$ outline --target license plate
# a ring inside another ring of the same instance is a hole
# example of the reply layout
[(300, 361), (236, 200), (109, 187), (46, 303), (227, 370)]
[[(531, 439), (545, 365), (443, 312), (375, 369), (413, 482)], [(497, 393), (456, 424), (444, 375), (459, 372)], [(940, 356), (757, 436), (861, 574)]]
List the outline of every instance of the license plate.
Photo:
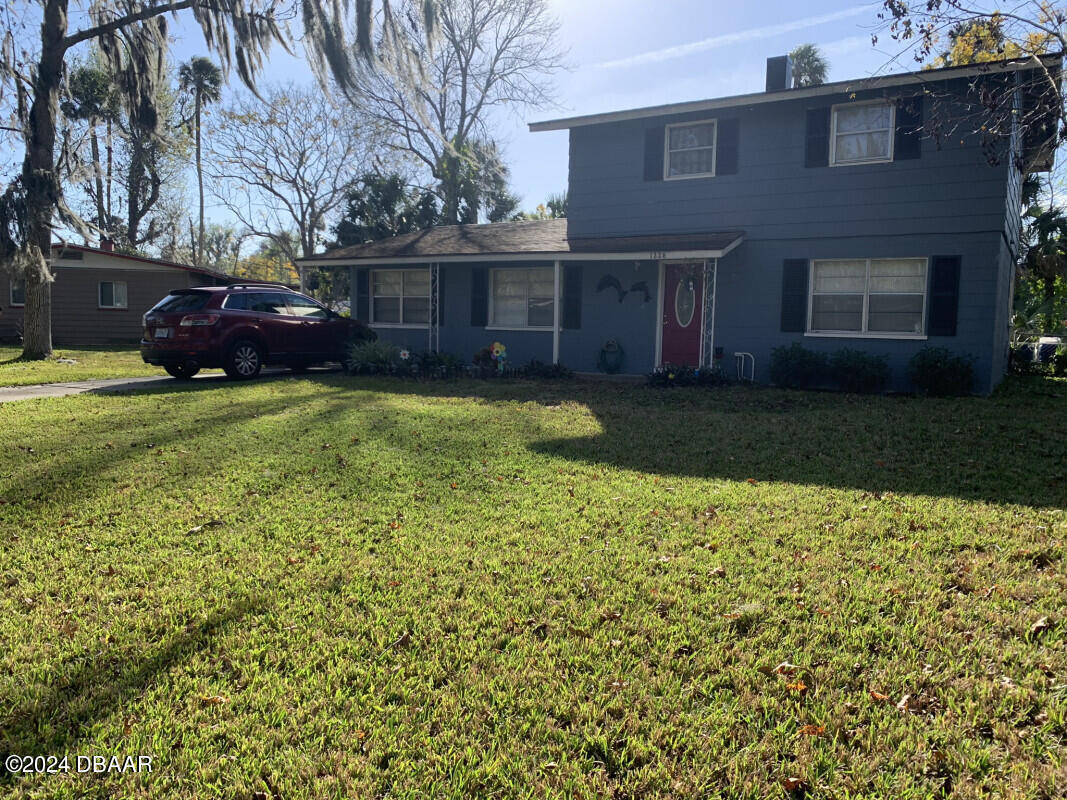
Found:
[(163, 339), (170, 338), (172, 329), (168, 327), (164, 327), (155, 329), (154, 338), (157, 339)]

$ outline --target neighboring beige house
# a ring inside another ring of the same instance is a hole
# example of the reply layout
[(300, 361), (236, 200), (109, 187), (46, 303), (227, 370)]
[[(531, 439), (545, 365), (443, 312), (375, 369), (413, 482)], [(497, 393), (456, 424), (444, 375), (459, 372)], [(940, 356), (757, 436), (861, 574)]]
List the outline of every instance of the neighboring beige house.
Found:
[[(55, 280), (52, 289), (52, 324), (53, 340), (56, 345), (135, 344), (140, 340), (143, 314), (173, 289), (207, 285), (224, 285), (236, 282), (236, 278), (209, 269), (115, 252), (106, 244), (100, 248), (71, 245), (53, 245), (51, 267)], [(25, 299), (23, 285), (0, 271), (0, 339), (13, 340), (22, 329), (22, 318)]]

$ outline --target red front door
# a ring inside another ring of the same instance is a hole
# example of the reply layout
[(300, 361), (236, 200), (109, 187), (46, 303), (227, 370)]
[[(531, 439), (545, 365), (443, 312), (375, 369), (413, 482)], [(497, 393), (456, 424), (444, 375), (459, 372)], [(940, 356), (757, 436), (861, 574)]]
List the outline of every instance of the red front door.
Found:
[(664, 265), (661, 364), (698, 366), (700, 362), (704, 296), (703, 281), (703, 263), (674, 263)]

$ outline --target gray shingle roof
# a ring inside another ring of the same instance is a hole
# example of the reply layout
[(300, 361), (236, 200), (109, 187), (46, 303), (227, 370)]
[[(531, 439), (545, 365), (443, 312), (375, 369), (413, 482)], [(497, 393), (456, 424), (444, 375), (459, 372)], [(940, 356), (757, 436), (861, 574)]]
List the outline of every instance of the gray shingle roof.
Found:
[(728, 247), (744, 235), (739, 231), (716, 232), (712, 233), (568, 239), (567, 219), (544, 220), (470, 225), (440, 226), (373, 242), (336, 249), (302, 260), (311, 261), (358, 261), (380, 259), (412, 258), (420, 260), (441, 256), (529, 255), (564, 256), (571, 254), (654, 252), (720, 250)]

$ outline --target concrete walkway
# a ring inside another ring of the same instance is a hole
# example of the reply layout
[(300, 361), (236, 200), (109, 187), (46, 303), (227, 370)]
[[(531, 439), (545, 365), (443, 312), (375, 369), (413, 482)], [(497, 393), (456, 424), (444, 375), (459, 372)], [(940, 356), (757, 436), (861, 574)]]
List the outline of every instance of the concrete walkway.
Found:
[[(0, 387), (0, 403), (42, 398), (59, 397), (86, 393), (103, 394), (157, 389), (178, 388), (191, 382), (178, 380), (167, 376), (88, 380), (73, 382)], [(219, 384), (231, 382), (225, 374), (207, 374), (197, 376), (191, 380), (199, 384), (214, 383)], [(266, 368), (256, 380), (296, 374), (285, 368)], [(304, 375), (337, 371), (337, 369), (317, 368), (309, 371)]]

